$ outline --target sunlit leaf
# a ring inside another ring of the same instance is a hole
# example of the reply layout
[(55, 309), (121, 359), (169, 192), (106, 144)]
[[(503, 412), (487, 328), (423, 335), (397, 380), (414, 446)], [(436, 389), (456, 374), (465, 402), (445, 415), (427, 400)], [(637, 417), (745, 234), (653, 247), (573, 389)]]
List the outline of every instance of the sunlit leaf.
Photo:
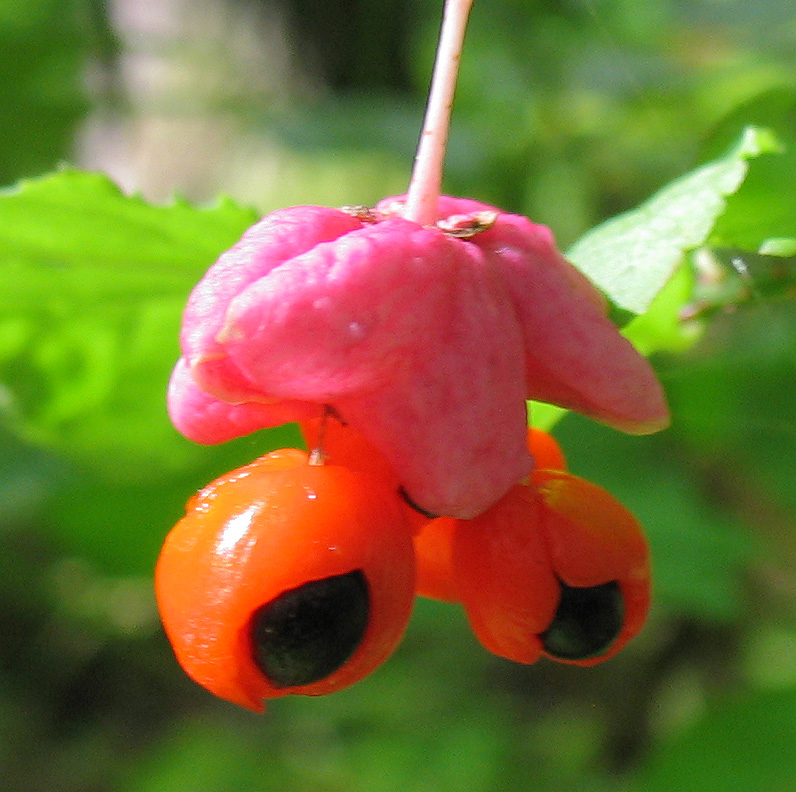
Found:
[(608, 221), (589, 232), (571, 247), (566, 255), (608, 295), (618, 307), (640, 315), (645, 311), (682, 261), (684, 252), (700, 245), (707, 239), (726, 205), (726, 197), (737, 190), (747, 174), (749, 159), (778, 150), (772, 135), (762, 130), (748, 128), (739, 143), (726, 157), (703, 166), (671, 183), (638, 208)]
[(727, 140), (735, 137), (742, 126), (751, 123), (773, 131), (781, 148), (781, 155), (774, 157), (762, 157), (754, 164), (740, 189), (728, 199), (726, 210), (718, 220), (713, 233), (713, 244), (722, 247), (734, 247), (776, 255), (794, 255), (780, 250), (763, 249), (771, 238), (793, 238), (796, 232), (796, 193), (793, 188), (796, 178), (796, 94), (791, 86), (779, 86), (755, 96), (735, 109), (715, 131), (713, 145), (725, 145)]
[(255, 219), (254, 212), (222, 200), (214, 208), (199, 209), (179, 200), (166, 207), (151, 206), (140, 198), (126, 196), (103, 175), (66, 170), (40, 179), (26, 181), (0, 195), (0, 274), (5, 290), (0, 306), (0, 412), (11, 427), (35, 442), (63, 451), (106, 472), (135, 477), (146, 471), (177, 469), (196, 452), (170, 425), (165, 410), (165, 390), (170, 370), (179, 354), (177, 343), (180, 317), (188, 292), (201, 274)]

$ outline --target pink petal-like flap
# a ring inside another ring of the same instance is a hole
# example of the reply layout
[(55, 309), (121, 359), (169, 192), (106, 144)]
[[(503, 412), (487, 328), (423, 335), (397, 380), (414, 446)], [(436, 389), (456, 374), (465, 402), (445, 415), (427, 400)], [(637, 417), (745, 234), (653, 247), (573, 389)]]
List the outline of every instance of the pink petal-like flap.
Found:
[[(317, 245), (337, 238), (363, 226), (360, 220), (337, 209), (314, 206), (300, 206), (273, 212), (247, 230), (239, 242), (218, 259), (192, 291), (183, 318), (181, 341), (183, 353), (202, 388), (222, 398), (239, 402), (251, 398), (256, 399), (261, 393), (256, 384), (246, 381), (235, 369), (228, 366), (226, 356), (216, 339), (224, 326), (230, 302), (245, 288), (287, 261), (312, 249)], [(197, 364), (213, 361), (213, 365), (198, 371)]]
[(476, 247), (396, 217), (352, 233), (331, 244), (323, 244), (283, 265), (242, 292), (230, 305), (226, 326), (218, 338), (241, 375), (274, 397), (329, 403), (378, 447), (395, 467), (411, 497), (429, 511), (465, 517), (481, 511), (533, 467), (524, 442), (526, 422), (521, 338), (513, 308), (496, 267)]
[(569, 408), (626, 432), (643, 434), (660, 430), (669, 424), (669, 412), (662, 389), (652, 368), (608, 318), (585, 277), (559, 254), (549, 239), (524, 217), (503, 214), (495, 226), (473, 240), (493, 261), (498, 262), (504, 281), (511, 292), (524, 337), (529, 398)]
[(468, 215), (474, 216), (475, 235), (463, 240), (436, 227), (424, 228), (396, 215), (396, 199), (387, 199), (371, 214), (353, 215), (316, 206), (274, 212), (248, 231), (237, 245), (222, 256), (192, 293), (184, 318), (182, 338), (184, 360), (175, 371), (168, 402), (174, 422), (187, 436), (213, 443), (283, 421), (304, 419), (330, 405), (372, 442), (392, 464), (401, 482), (417, 505), (435, 513), (469, 518), (489, 507), (532, 468), (525, 444), (525, 398), (535, 398), (568, 407), (629, 432), (661, 429), (669, 420), (662, 390), (649, 365), (606, 318), (604, 297), (557, 252), (549, 229), (475, 201), (441, 197), (440, 219), (456, 215), (455, 230), (468, 229)]
[(205, 444), (221, 443), (250, 433), (266, 427), (276, 426), (290, 422), (308, 420), (323, 414), (323, 406), (314, 403), (283, 400), (269, 403), (249, 402), (238, 404), (222, 401), (206, 393), (198, 387), (185, 360), (181, 358), (176, 365), (169, 382), (168, 401), (170, 418), (177, 429), (194, 442)]

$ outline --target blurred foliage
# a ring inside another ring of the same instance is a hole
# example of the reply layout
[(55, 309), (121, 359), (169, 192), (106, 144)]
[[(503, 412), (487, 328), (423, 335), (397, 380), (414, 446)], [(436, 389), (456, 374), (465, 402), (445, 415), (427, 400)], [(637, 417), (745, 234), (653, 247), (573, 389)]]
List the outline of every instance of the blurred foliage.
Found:
[[(163, 143), (133, 159), (141, 186), (206, 201), (223, 192), (234, 195), (202, 210), (180, 199), (158, 208), (120, 193), (105, 178), (70, 170), (25, 182), (0, 196), (0, 251), (4, 292), (0, 313), (0, 499), (0, 715), (2, 788), (15, 792), (296, 790), (310, 792), (581, 790), (788, 790), (796, 785), (796, 423), (793, 412), (796, 318), (792, 300), (796, 246), (796, 14), (782, 2), (679, 0), (477, 0), (468, 36), (448, 164), (448, 192), (484, 199), (551, 224), (563, 246), (584, 247), (585, 232), (619, 212), (654, 225), (672, 180), (704, 174), (705, 163), (723, 163), (739, 177), (730, 189), (712, 188), (707, 200), (665, 204), (707, 230), (672, 242), (649, 309), (613, 298), (627, 335), (654, 358), (672, 403), (675, 425), (655, 438), (628, 438), (570, 414), (556, 428), (574, 471), (607, 487), (637, 513), (649, 531), (656, 573), (655, 607), (648, 628), (621, 656), (598, 668), (520, 667), (486, 655), (476, 644), (458, 607), (420, 601), (405, 642), (387, 665), (352, 689), (325, 699), (279, 700), (260, 718), (216, 702), (182, 675), (159, 629), (149, 580), (159, 546), (190, 493), (223, 471), (297, 437), (291, 426), (211, 449), (192, 446), (169, 427), (163, 402), (169, 367), (177, 354), (178, 315), (190, 284), (258, 213), (294, 202), (371, 203), (407, 183), (439, 21), (440, 2), (328, 3), (316, 18), (299, 0), (221, 3), (208, 32), (198, 32), (199, 6), (90, 0), (3, 0), (0, 4), (0, 178), (8, 184), (86, 155), (86, 129), (109, 116), (124, 129), (195, 116), (226, 141), (218, 148), (193, 148), (177, 136), (169, 145), (201, 177), (182, 184), (162, 162)], [(269, 21), (268, 57), (285, 49), (288, 66), (259, 73), (240, 37), (217, 22), (242, 12)], [(767, 131), (766, 153), (746, 159), (729, 154), (748, 126)], [(141, 64), (180, 64), (172, 82)]]
[(4, 0), (0, 5), (0, 112), (0, 183), (5, 184), (19, 177), (53, 167), (69, 153), (75, 126), (88, 109), (88, 99), (83, 83), (86, 61), (92, 42), (100, 28), (91, 15), (92, 9), (88, 4), (66, 0), (38, 0), (28, 3), (17, 0)]

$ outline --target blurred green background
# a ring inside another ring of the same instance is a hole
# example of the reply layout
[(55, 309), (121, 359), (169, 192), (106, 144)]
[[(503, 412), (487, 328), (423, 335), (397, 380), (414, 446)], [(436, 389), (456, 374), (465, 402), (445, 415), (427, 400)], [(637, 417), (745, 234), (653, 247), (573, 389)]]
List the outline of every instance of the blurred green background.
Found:
[[(216, 448), (195, 448), (169, 427), (162, 396), (177, 349), (177, 308), (161, 303), (155, 281), (129, 343), (119, 351), (108, 328), (128, 320), (114, 310), (68, 325), (82, 343), (91, 338), (92, 365), (70, 354), (60, 325), (58, 343), (23, 344), (19, 324), (0, 325), (0, 733), (0, 787), (8, 792), (224, 792), (244, 789), (289, 792), (454, 791), (653, 792), (699, 790), (787, 792), (796, 788), (796, 316), (793, 301), (752, 299), (740, 310), (715, 313), (692, 350), (654, 360), (671, 400), (675, 425), (660, 436), (630, 439), (570, 414), (556, 427), (573, 471), (606, 486), (638, 514), (650, 533), (656, 576), (655, 606), (646, 631), (614, 661), (589, 670), (545, 663), (523, 668), (487, 655), (476, 643), (459, 608), (421, 600), (403, 645), (385, 667), (348, 691), (323, 699), (279, 699), (261, 718), (215, 700), (182, 675), (159, 628), (150, 581), (159, 546), (190, 494), (217, 474), (296, 437), (289, 427)], [(223, 193), (262, 212), (295, 203), (368, 204), (405, 189), (422, 114), (442, 3), (435, 0), (260, 0), (0, 0), (0, 183), (8, 185), (67, 163), (108, 172), (124, 189), (161, 202), (176, 194), (204, 203)], [(447, 166), (447, 191), (496, 203), (551, 225), (564, 248), (602, 219), (634, 206), (671, 179), (716, 154), (745, 123), (765, 124), (796, 145), (796, 11), (775, 0), (476, 0), (467, 42)], [(773, 235), (796, 237), (796, 166), (790, 153), (757, 173), (750, 201), (775, 189), (787, 211), (772, 219)]]

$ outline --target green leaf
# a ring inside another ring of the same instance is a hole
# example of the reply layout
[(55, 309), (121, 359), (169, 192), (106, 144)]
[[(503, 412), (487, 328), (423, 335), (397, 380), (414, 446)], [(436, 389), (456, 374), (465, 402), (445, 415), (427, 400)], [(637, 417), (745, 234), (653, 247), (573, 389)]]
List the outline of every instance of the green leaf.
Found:
[(0, 410), (10, 427), (28, 439), (95, 466), (107, 474), (129, 479), (182, 468), (198, 455), (198, 449), (180, 437), (167, 420), (165, 392), (170, 371), (179, 353), (177, 344), (181, 313), (190, 289), (207, 267), (257, 218), (254, 212), (222, 200), (213, 208), (199, 209), (179, 200), (166, 207), (151, 206), (140, 198), (125, 196), (106, 176), (67, 169), (40, 179), (26, 181), (0, 194), (0, 274), (5, 290), (0, 306)]
[(736, 192), (746, 176), (749, 159), (778, 150), (773, 136), (764, 130), (747, 128), (739, 143), (725, 157), (703, 166), (671, 183), (638, 208), (608, 221), (589, 232), (571, 247), (566, 255), (621, 308), (637, 314), (643, 314), (682, 261), (685, 252), (704, 243), (726, 207), (726, 197)]
[(713, 146), (722, 146), (736, 137), (740, 128), (750, 123), (772, 131), (783, 150), (778, 157), (763, 157), (754, 164), (740, 189), (728, 200), (726, 210), (718, 220), (710, 244), (721, 247), (734, 247), (776, 255), (794, 255), (762, 248), (770, 238), (793, 237), (796, 231), (796, 193), (793, 188), (796, 178), (796, 97), (792, 84), (763, 92), (738, 107), (723, 122), (714, 134)]
[(0, 193), (0, 252), (4, 260), (8, 258), (25, 264), (49, 277), (80, 281), (79, 288), (84, 289), (89, 285), (84, 277), (87, 270), (102, 276), (89, 296), (116, 296), (126, 287), (150, 285), (149, 292), (157, 294), (160, 289), (185, 290), (221, 252), (235, 242), (243, 231), (258, 218), (254, 210), (242, 208), (223, 198), (212, 208), (197, 208), (180, 199), (164, 207), (151, 205), (139, 197), (126, 195), (105, 175), (66, 168), (41, 178), (26, 180)]
[(796, 256), (796, 238), (782, 237), (774, 237), (764, 240), (760, 247), (759, 253), (765, 255), (783, 257), (792, 257)]
[(693, 269), (685, 263), (676, 269), (672, 276), (655, 297), (645, 313), (635, 317), (621, 331), (643, 355), (650, 355), (657, 352), (681, 352), (687, 350), (699, 339), (702, 329), (701, 323), (683, 321), (682, 309), (692, 298), (694, 287)]
[(527, 407), (531, 425), (546, 432), (550, 432), (553, 428), (568, 412), (565, 408), (560, 407), (546, 403), (533, 401), (527, 401)]

